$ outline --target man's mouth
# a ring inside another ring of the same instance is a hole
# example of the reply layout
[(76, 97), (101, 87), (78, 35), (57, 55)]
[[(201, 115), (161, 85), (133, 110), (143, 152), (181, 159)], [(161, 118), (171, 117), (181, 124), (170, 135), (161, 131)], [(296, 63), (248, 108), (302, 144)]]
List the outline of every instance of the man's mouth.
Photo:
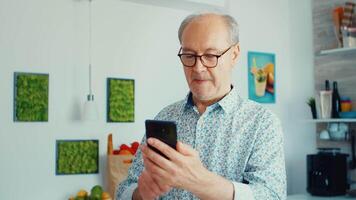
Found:
[(199, 83), (203, 83), (208, 81), (208, 79), (193, 79), (193, 82)]

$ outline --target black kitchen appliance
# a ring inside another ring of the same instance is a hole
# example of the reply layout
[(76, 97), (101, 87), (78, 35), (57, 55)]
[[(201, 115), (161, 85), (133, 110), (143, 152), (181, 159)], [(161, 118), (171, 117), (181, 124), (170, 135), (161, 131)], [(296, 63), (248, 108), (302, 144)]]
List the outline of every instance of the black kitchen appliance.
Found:
[(340, 149), (334, 148), (324, 148), (318, 150), (320, 151), (316, 154), (307, 155), (307, 190), (311, 195), (320, 196), (330, 196), (345, 195), (347, 190), (349, 186), (347, 182), (347, 154), (340, 153)]

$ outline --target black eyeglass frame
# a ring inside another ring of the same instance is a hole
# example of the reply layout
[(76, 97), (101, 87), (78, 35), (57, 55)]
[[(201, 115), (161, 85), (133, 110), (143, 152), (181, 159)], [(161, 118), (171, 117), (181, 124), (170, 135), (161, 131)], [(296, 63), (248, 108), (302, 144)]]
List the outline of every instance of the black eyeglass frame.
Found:
[[(196, 64), (198, 56), (200, 60), (203, 65), (208, 68), (215, 68), (217, 65), (220, 57), (222, 56), (232, 48), (235, 44), (233, 44), (219, 55), (213, 54), (207, 54), (197, 55), (189, 53), (179, 53), (182, 51), (182, 47), (181, 46), (177, 55), (180, 59), (183, 66), (188, 67), (194, 67)], [(207, 66), (202, 59), (203, 56), (207, 56), (207, 55), (211, 56), (215, 56), (216, 58), (216, 62), (214, 66)], [(185, 65), (182, 59), (183, 54), (184, 55), (194, 56), (195, 58), (194, 63), (191, 65)]]

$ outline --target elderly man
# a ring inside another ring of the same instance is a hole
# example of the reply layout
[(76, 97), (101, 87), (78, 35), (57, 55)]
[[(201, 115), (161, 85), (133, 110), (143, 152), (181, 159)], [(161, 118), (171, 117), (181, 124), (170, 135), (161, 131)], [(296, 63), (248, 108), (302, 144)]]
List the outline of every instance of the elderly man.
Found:
[(155, 139), (147, 139), (148, 143), (165, 154), (169, 160), (147, 147), (145, 137), (141, 149), (134, 160), (127, 179), (120, 184), (117, 190), (118, 199), (187, 199), (252, 200), (286, 199), (286, 180), (283, 147), (283, 136), (279, 120), (272, 113), (256, 103), (240, 98), (237, 89), (232, 86), (231, 76), (233, 68), (238, 60), (240, 52), (237, 23), (231, 16), (213, 13), (200, 14), (188, 16), (182, 23), (179, 29), (179, 38), (181, 45), (178, 55), (184, 68), (185, 75), (190, 91), (186, 98), (165, 108), (154, 119), (175, 121), (177, 125), (178, 141), (176, 150)]

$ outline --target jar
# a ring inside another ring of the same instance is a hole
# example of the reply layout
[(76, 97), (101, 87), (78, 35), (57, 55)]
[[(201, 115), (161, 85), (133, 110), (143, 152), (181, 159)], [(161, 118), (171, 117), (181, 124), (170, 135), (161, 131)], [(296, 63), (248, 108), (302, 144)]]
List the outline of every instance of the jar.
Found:
[(350, 98), (348, 97), (341, 97), (341, 112), (350, 112), (352, 109), (352, 103)]
[(352, 47), (356, 47), (356, 27), (345, 27), (341, 28), (342, 32), (343, 42), (343, 47), (347, 47), (345, 48)]

